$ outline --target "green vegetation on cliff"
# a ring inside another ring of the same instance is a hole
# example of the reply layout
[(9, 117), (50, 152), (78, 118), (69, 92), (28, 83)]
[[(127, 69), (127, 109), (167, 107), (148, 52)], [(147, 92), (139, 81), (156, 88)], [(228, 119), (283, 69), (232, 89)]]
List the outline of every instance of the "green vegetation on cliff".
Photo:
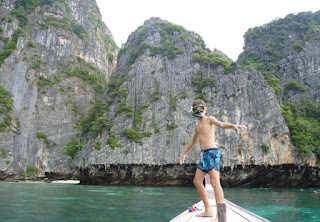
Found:
[(295, 147), (296, 151), (300, 156), (305, 157), (310, 156), (311, 152), (317, 155), (317, 158), (320, 163), (320, 107), (315, 105), (310, 99), (306, 99), (301, 103), (295, 102), (291, 103), (287, 102), (281, 107), (282, 113), (287, 123), (290, 130), (291, 135), (291, 139)]
[(36, 176), (38, 173), (38, 168), (34, 166), (28, 166), (26, 172), (27, 176)]
[(226, 69), (228, 68), (229, 64), (228, 60), (222, 57), (222, 56), (215, 52), (213, 52), (209, 50), (198, 49), (194, 51), (192, 60), (193, 62), (197, 62), (203, 65), (213, 67), (213, 68), (219, 66), (219, 65)]
[(70, 15), (67, 15), (61, 19), (54, 16), (47, 16), (47, 20), (45, 24), (48, 25), (49, 25), (69, 31), (75, 33), (80, 39), (85, 40), (85, 36), (87, 33), (87, 32), (84, 27), (84, 26), (77, 22), (76, 20), (72, 19)]
[[(138, 57), (141, 56), (148, 48), (150, 51), (150, 55), (153, 56), (159, 55), (166, 56), (170, 59), (174, 59), (180, 54), (184, 53), (184, 49), (180, 43), (189, 41), (189, 36), (186, 30), (182, 27), (174, 24), (167, 21), (158, 20), (147, 24), (146, 24), (138, 28), (138, 29), (134, 34), (130, 36), (130, 42), (126, 43), (120, 51), (118, 56), (120, 57), (121, 55), (129, 50), (130, 64), (133, 64)], [(155, 33), (159, 33), (161, 38), (160, 42), (160, 46), (152, 46), (146, 42), (147, 36), (157, 34)]]
[[(239, 57), (238, 62), (243, 68), (245, 70), (253, 68), (261, 72), (269, 84), (275, 91), (278, 97), (279, 98), (282, 87), (280, 86), (279, 79), (274, 76), (273, 71), (275, 70), (277, 62), (286, 57), (292, 49), (297, 53), (303, 50), (303, 46), (306, 40), (313, 36), (314, 31), (320, 24), (320, 13), (303, 12), (296, 14), (289, 14), (283, 19), (279, 19), (259, 27), (252, 28), (247, 31), (244, 36), (245, 40), (245, 50)], [(253, 47), (248, 48), (248, 45), (257, 45), (257, 48)]]
[(195, 88), (195, 93), (197, 93), (197, 95), (195, 99), (201, 99), (207, 102), (208, 102), (208, 100), (204, 94), (202, 92), (203, 89), (210, 86), (211, 87), (216, 87), (217, 83), (217, 81), (215, 77), (203, 77), (203, 72), (204, 71), (200, 70), (197, 75), (193, 76), (192, 81), (191, 79), (191, 83)]
[(44, 6), (48, 7), (53, 5), (55, 4), (62, 3), (66, 8), (66, 4), (65, 0), (15, 0), (15, 8), (11, 11), (12, 15), (16, 17), (19, 21), (19, 25), (22, 27), (26, 26), (28, 21), (28, 14), (29, 14), (35, 10), (35, 8), (40, 7), (44, 7)]
[[(108, 112), (112, 104), (116, 101), (120, 101), (123, 99), (125, 99), (128, 94), (128, 90), (120, 87), (125, 80), (125, 78), (120, 77), (116, 78), (114, 77), (110, 79), (107, 85), (107, 97), (103, 97), (103, 99), (97, 99), (95, 103), (86, 116), (80, 120), (80, 122), (75, 127), (80, 130), (79, 135), (71, 140), (67, 145), (63, 147), (64, 152), (62, 153), (74, 159), (77, 155), (88, 142), (90, 138), (95, 139), (105, 131), (109, 136), (107, 143), (113, 148), (117, 147), (121, 147), (122, 145), (118, 143), (119, 139), (115, 136), (113, 131), (111, 129), (113, 125), (111, 119), (112, 118), (108, 116)], [(123, 112), (122, 108), (119, 108), (118, 112)], [(98, 147), (102, 145), (100, 144)]]
[[(271, 63), (275, 65), (278, 61), (288, 55), (289, 50), (293, 47), (300, 50), (301, 47), (303, 47), (306, 36), (311, 32), (310, 28), (314, 29), (315, 25), (320, 25), (320, 13), (304, 12), (296, 14), (291, 14), (287, 15), (284, 19), (279, 19), (264, 25), (265, 26), (256, 27), (247, 31), (244, 36), (245, 40), (245, 45), (249, 45), (252, 40), (258, 42), (261, 48), (259, 52), (250, 50), (243, 52), (247, 55), (240, 55), (238, 63), (239, 62), (242, 64), (246, 64), (253, 60), (257, 63), (261, 63), (267, 65)], [(260, 56), (263, 52), (264, 56)], [(258, 60), (255, 56), (259, 56)]]
[(38, 132), (36, 135), (38, 139), (43, 139), (44, 143), (46, 144), (47, 148), (50, 148), (51, 144), (47, 137), (46, 133), (42, 132)]
[[(279, 79), (274, 76), (274, 72), (279, 61), (284, 58), (293, 53), (298, 53), (302, 51), (306, 41), (313, 40), (320, 41), (320, 11), (315, 13), (309, 12), (303, 12), (296, 14), (289, 14), (283, 19), (279, 19), (260, 27), (249, 29), (244, 36), (245, 40), (245, 51), (239, 57), (238, 62), (242, 67), (242, 69), (247, 70), (253, 68), (261, 72), (269, 84), (274, 90), (280, 102), (280, 91), (288, 92), (290, 91), (301, 92), (306, 92), (306, 87), (294, 81), (288, 81), (282, 89)], [(296, 152), (302, 157), (308, 157), (313, 152), (320, 162), (320, 110), (318, 106), (307, 97), (302, 103), (296, 102), (282, 101), (281, 107), (283, 115), (289, 127), (292, 141), (295, 147)]]
[(104, 74), (95, 66), (90, 63), (85, 62), (84, 60), (78, 57), (77, 56), (77, 60), (71, 60), (71, 62), (65, 67), (63, 72), (67, 77), (71, 77), (74, 76), (79, 78), (90, 84), (95, 89), (96, 93), (101, 94), (104, 92), (106, 85), (106, 80)]
[(25, 33), (24, 29), (20, 27), (18, 27), (13, 33), (10, 39), (6, 37), (2, 37), (0, 34), (0, 41), (3, 41), (4, 44), (3, 49), (0, 53), (0, 66), (4, 63), (5, 59), (9, 57), (13, 51), (14, 52), (17, 48), (17, 42), (19, 37), (24, 35)]
[(4, 131), (7, 128), (12, 126), (12, 122), (11, 124), (12, 118), (13, 105), (13, 101), (11, 98), (11, 93), (5, 89), (1, 84), (0, 86), (0, 117), (2, 121), (1, 123), (0, 121), (0, 132)]

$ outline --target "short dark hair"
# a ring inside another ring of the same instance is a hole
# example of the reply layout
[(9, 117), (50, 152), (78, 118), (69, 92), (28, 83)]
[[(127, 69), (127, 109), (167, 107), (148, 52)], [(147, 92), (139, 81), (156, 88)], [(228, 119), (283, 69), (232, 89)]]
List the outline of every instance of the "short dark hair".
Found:
[(196, 99), (198, 100), (194, 100), (192, 104), (192, 106), (195, 106), (200, 104), (204, 106), (205, 107), (207, 107), (206, 103), (202, 100), (200, 99)]

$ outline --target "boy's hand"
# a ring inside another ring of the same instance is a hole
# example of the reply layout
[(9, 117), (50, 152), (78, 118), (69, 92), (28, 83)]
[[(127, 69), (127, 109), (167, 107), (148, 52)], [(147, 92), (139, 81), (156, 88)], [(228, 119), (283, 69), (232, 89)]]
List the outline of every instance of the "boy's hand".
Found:
[(234, 125), (234, 128), (237, 130), (247, 130), (247, 127), (243, 125)]
[(186, 159), (186, 155), (183, 155), (180, 159), (180, 164), (181, 166), (184, 162), (185, 157)]

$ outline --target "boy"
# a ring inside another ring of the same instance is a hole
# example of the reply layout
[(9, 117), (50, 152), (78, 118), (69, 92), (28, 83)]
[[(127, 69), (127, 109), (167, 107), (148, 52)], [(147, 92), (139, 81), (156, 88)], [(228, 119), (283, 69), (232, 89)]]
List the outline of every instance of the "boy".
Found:
[[(199, 122), (196, 124), (193, 138), (189, 145), (184, 154), (180, 159), (180, 164), (183, 164), (185, 158), (187, 154), (194, 146), (200, 139), (201, 159), (197, 166), (197, 168), (193, 183), (197, 189), (204, 204), (205, 208), (205, 212), (195, 215), (201, 217), (212, 217), (213, 213), (209, 203), (206, 190), (203, 184), (203, 180), (207, 172), (210, 176), (210, 182), (215, 192), (214, 191), (216, 202), (216, 204), (223, 202), (224, 198), (224, 194), (222, 188), (220, 184), (220, 176), (219, 172), (220, 168), (220, 159), (221, 155), (220, 150), (217, 146), (215, 142), (215, 125), (221, 128), (230, 129), (234, 128), (235, 130), (247, 129), (247, 127), (242, 125), (237, 125), (226, 123), (220, 122), (215, 118), (211, 116), (205, 116), (207, 112), (207, 108), (206, 103), (202, 100), (195, 100), (192, 105), (191, 114), (199, 118)], [(217, 214), (214, 222), (218, 221)]]

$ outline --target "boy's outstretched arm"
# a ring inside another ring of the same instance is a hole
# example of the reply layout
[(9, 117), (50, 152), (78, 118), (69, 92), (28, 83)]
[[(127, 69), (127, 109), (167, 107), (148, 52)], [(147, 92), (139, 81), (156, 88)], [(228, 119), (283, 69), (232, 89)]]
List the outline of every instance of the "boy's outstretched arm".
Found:
[(186, 156), (188, 153), (194, 146), (197, 142), (199, 137), (197, 130), (195, 129), (194, 135), (193, 138), (184, 154), (183, 155), (180, 159), (180, 164), (181, 166), (184, 162), (184, 158), (185, 160)]
[(235, 128), (233, 129), (239, 130), (243, 129), (246, 130), (247, 128), (246, 126), (242, 125), (238, 125), (227, 123), (222, 122), (218, 121), (215, 117), (210, 116), (209, 119), (210, 119), (210, 123), (211, 123), (221, 128), (230, 129)]

